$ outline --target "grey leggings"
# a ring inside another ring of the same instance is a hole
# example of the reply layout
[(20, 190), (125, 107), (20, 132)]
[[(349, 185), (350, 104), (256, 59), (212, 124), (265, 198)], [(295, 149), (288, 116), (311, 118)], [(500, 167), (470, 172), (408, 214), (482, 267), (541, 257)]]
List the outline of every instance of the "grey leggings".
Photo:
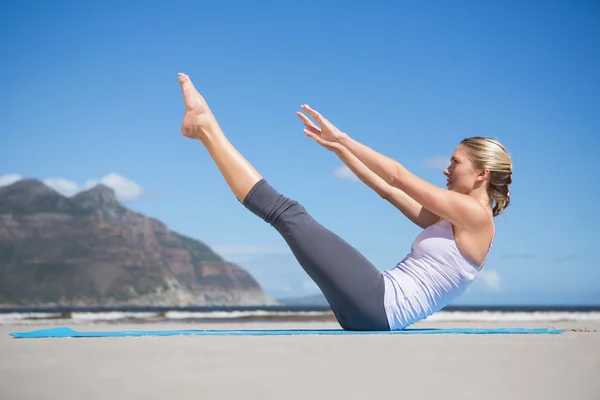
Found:
[(262, 178), (250, 191), (242, 203), (248, 209), (271, 225), (282, 235), (301, 266), (317, 285), (327, 300), (339, 324), (346, 330), (390, 330), (384, 308), (384, 283), (382, 274), (364, 256), (338, 236), (315, 221), (299, 203), (280, 194)]

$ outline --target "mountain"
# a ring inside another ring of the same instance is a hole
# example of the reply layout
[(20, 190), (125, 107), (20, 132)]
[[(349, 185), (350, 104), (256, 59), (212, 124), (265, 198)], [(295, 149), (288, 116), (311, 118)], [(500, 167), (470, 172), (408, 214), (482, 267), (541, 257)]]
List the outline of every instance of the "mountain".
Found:
[(257, 282), (247, 271), (223, 259), (203, 243), (170, 230), (163, 222), (132, 211), (120, 204), (113, 189), (101, 184), (71, 197), (64, 197), (37, 179), (25, 179), (0, 188), (0, 306), (132, 306), (275, 305), (276, 301), (265, 293)]

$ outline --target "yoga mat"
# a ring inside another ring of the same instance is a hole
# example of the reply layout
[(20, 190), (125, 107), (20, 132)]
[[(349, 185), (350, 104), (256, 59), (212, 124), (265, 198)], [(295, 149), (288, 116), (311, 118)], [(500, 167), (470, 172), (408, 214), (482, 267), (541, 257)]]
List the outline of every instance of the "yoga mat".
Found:
[(49, 329), (9, 333), (16, 338), (64, 338), (87, 337), (123, 337), (188, 335), (203, 336), (258, 336), (281, 335), (391, 335), (414, 334), (556, 334), (564, 332), (564, 330), (541, 328), (452, 328), (447, 329), (425, 328), (420, 329), (414, 328), (388, 332), (370, 331), (347, 331), (340, 329), (322, 329), (268, 330), (157, 330), (114, 331), (80, 332), (67, 327), (58, 327)]

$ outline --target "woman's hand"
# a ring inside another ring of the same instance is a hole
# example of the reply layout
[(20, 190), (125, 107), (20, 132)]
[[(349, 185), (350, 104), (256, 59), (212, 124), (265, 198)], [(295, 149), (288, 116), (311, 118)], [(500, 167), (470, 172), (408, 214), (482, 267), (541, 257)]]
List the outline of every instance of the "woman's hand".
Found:
[(316, 120), (319, 126), (315, 125), (308, 117), (301, 112), (296, 113), (303, 122), (305, 126), (304, 133), (308, 136), (312, 138), (318, 143), (327, 149), (332, 151), (343, 147), (338, 141), (345, 135), (328, 120), (315, 110), (311, 109), (308, 105), (303, 105), (300, 107), (304, 110)]

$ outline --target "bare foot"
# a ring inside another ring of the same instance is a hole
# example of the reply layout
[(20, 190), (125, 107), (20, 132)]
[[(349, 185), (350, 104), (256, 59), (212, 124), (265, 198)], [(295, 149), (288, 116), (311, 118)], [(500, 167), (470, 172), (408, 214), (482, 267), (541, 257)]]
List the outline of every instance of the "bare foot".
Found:
[(190, 138), (203, 141), (209, 138), (217, 132), (218, 128), (218, 124), (207, 103), (194, 86), (187, 74), (179, 73), (178, 80), (181, 86), (185, 108), (185, 112), (181, 128), (183, 135)]

